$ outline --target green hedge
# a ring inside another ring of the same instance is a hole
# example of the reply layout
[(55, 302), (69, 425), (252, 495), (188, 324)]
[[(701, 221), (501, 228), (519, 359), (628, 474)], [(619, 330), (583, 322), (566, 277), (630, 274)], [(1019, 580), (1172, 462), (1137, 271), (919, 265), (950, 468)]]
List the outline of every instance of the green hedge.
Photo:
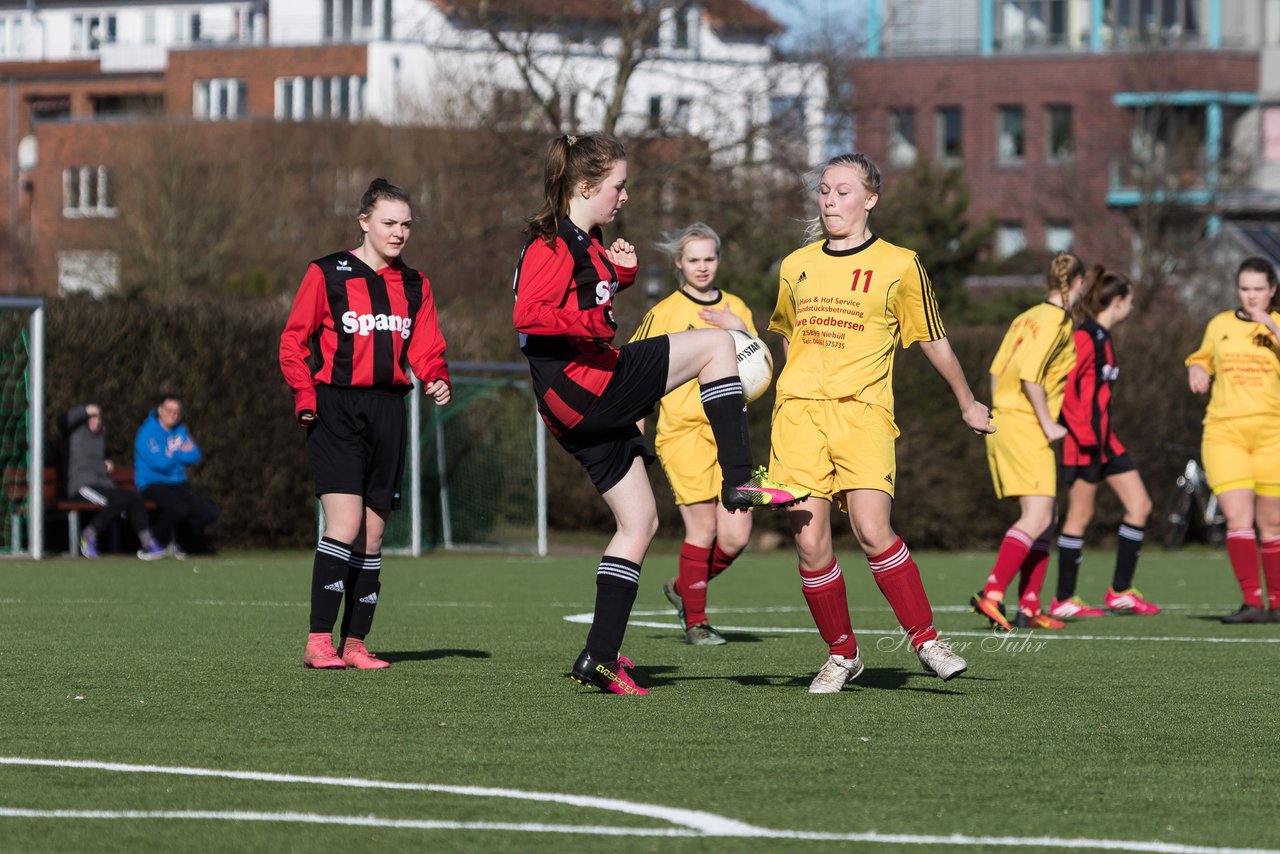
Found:
[[(292, 418), (292, 399), (278, 368), (278, 338), (289, 306), (285, 300), (200, 301), (172, 304), (68, 298), (48, 302), (46, 396), (51, 464), (60, 451), (57, 417), (74, 403), (94, 401), (104, 405), (110, 453), (120, 465), (131, 465), (134, 432), (162, 392), (176, 393), (185, 399), (189, 429), (205, 453), (205, 462), (192, 471), (192, 482), (223, 506), (223, 517), (211, 533), (218, 545), (238, 547), (306, 547), (314, 541), (313, 508), (303, 438)], [(903, 433), (898, 445), (899, 480), (894, 525), (913, 547), (993, 547), (1017, 513), (1012, 503), (1001, 504), (992, 498), (983, 445), (960, 421), (951, 394), (916, 348), (898, 354), (896, 385), (898, 420)], [(1115, 414), (1116, 427), (1138, 462), (1158, 508), (1169, 490), (1184, 458), (1166, 451), (1167, 444), (1197, 445), (1203, 404), (1187, 391), (1180, 361), (1197, 344), (1202, 327), (1198, 321), (1176, 320), (1143, 326), (1134, 320), (1117, 334), (1122, 369)], [(579, 467), (552, 442), (549, 447), (552, 528), (610, 530), (611, 518)], [(980, 399), (990, 398), (986, 370), (1003, 330), (992, 327), (951, 328), (951, 340)], [(442, 309), (442, 323), (454, 359), (475, 359), (489, 347), (486, 332), (471, 317), (453, 324), (450, 311)], [(681, 524), (659, 466), (652, 469), (664, 534), (677, 535)], [(750, 407), (752, 437), (758, 459), (767, 459), (769, 396)], [(1105, 490), (1094, 529), (1096, 539), (1108, 537), (1119, 522), (1119, 507)], [(757, 529), (786, 531), (784, 514), (757, 513)], [(511, 338), (505, 317), (493, 319), (495, 339)], [(836, 531), (848, 530), (841, 518)]]

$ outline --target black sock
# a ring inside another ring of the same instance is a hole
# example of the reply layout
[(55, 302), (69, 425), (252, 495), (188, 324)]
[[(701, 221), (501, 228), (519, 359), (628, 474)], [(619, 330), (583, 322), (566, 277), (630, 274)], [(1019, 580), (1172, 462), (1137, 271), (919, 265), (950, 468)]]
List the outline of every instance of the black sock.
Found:
[(310, 618), (310, 633), (332, 632), (344, 597), (350, 554), (349, 545), (324, 536), (317, 547), (313, 566), (312, 599)]
[(1057, 542), (1059, 553), (1059, 570), (1056, 597), (1058, 601), (1065, 601), (1073, 597), (1076, 593), (1078, 573), (1082, 558), (1083, 537), (1064, 534), (1059, 535)]
[(353, 564), (359, 558), (361, 562), (348, 592), (347, 610), (344, 617), (342, 637), (363, 640), (370, 631), (377, 605), (380, 586), (381, 553), (371, 555), (352, 555)]
[(732, 376), (710, 382), (700, 387), (701, 400), (717, 444), (717, 456), (725, 484), (736, 486), (746, 482), (751, 476), (751, 458), (746, 416), (746, 405), (739, 377)]
[(1144, 535), (1144, 528), (1123, 523), (1119, 526), (1117, 553), (1112, 589), (1119, 592), (1129, 589), (1132, 585), (1137, 563), (1140, 556)]
[(604, 555), (599, 564), (596, 577), (596, 602), (593, 622), (587, 638), (587, 649), (592, 658), (601, 661), (612, 661), (618, 658), (632, 606), (637, 594), (640, 565), (621, 558)]

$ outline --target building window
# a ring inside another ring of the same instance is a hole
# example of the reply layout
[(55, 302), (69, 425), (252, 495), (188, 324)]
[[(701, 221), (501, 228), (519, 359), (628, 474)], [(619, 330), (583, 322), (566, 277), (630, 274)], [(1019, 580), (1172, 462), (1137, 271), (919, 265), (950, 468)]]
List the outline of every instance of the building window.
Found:
[(276, 82), (276, 94), (275, 115), (277, 119), (301, 121), (316, 118), (334, 118), (356, 120), (363, 118), (365, 78), (354, 76), (334, 76), (330, 77), (300, 77), (278, 78)]
[(1074, 239), (1073, 227), (1070, 222), (1049, 220), (1045, 224), (1045, 248), (1051, 252), (1070, 252)]
[(155, 11), (147, 11), (143, 13), (143, 35), (142, 39), (144, 44), (155, 44), (157, 39), (157, 20)]
[(952, 161), (961, 159), (963, 155), (962, 132), (962, 111), (960, 107), (941, 107), (937, 113), (937, 154), (939, 159)]
[(1025, 110), (1019, 106), (1003, 106), (998, 109), (997, 142), (997, 161), (1002, 164), (1020, 164), (1025, 158)]
[(1046, 159), (1050, 162), (1061, 163), (1072, 160), (1074, 150), (1073, 108), (1068, 105), (1051, 105), (1046, 108)]
[(1003, 49), (1017, 50), (1029, 47), (1066, 44), (1068, 35), (1067, 20), (1067, 0), (1002, 0), (998, 20), (1000, 45)]
[(888, 160), (892, 166), (910, 166), (917, 160), (917, 148), (915, 142), (915, 110), (910, 108), (890, 109), (889, 118), (889, 131)]
[(1263, 45), (1273, 46), (1280, 45), (1280, 0), (1266, 0), (1263, 12)]
[(995, 252), (997, 257), (1003, 259), (1017, 254), (1026, 248), (1025, 230), (1023, 224), (1017, 221), (1000, 222), (997, 227), (995, 238)]
[(0, 57), (21, 57), (24, 52), (24, 19), (20, 16), (14, 15), (12, 16), (0, 16)]
[(660, 129), (662, 124), (662, 101), (661, 96), (651, 96), (649, 100), (648, 121), (648, 129), (651, 131), (656, 131)]
[(246, 116), (247, 100), (247, 88), (244, 80), (228, 78), (197, 80), (194, 85), (193, 114), (196, 119), (215, 120), (238, 118)]
[(688, 49), (691, 45), (690, 31), (691, 33), (690, 19), (693, 13), (693, 9), (677, 8), (675, 18), (675, 28), (673, 46), (679, 49)]
[(98, 52), (103, 44), (111, 44), (116, 42), (116, 15), (76, 15), (72, 17), (71, 46), (72, 52), (77, 54)]
[(200, 13), (196, 11), (176, 11), (173, 18), (174, 22), (173, 29), (175, 44), (186, 44), (200, 42), (202, 30)]
[(692, 100), (687, 97), (679, 97), (676, 101), (675, 109), (673, 117), (673, 123), (675, 128), (686, 131), (690, 128), (690, 119)]
[(65, 168), (63, 172), (63, 218), (100, 217), (114, 217), (117, 213), (114, 204), (107, 166), (78, 166)]
[(1120, 47), (1137, 44), (1152, 45), (1175, 45), (1197, 41), (1199, 33), (1199, 0), (1105, 0), (1104, 21), (1113, 34), (1112, 45)]
[(119, 288), (119, 258), (113, 251), (68, 250), (57, 253), (58, 280), (61, 292), (84, 292), (96, 295), (102, 295)]

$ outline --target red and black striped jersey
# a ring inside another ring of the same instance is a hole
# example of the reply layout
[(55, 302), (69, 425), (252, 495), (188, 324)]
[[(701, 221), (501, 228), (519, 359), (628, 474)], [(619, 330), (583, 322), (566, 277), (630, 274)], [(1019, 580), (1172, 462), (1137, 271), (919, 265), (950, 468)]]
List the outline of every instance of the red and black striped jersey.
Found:
[(1070, 442), (1087, 453), (1100, 454), (1105, 460), (1123, 454), (1125, 449), (1113, 432), (1111, 422), (1111, 405), (1114, 385), (1120, 375), (1116, 354), (1109, 331), (1089, 317), (1073, 333), (1076, 355), (1075, 364), (1068, 375), (1060, 420), (1068, 429)]
[(341, 251), (311, 262), (296, 295), (280, 341), (280, 365), (287, 382), (294, 391), (296, 412), (316, 409), (315, 384), (322, 383), (340, 387), (373, 388), (405, 391), (412, 387), (407, 365), (424, 384), (436, 380), (449, 381), (444, 339), (438, 327), (437, 314), (428, 280), (419, 272), (399, 263), (375, 271), (349, 251)]
[(517, 265), (513, 287), (515, 298), (513, 323), (520, 336), (520, 346), (529, 363), (540, 414), (556, 436), (578, 424), (594, 405), (616, 371), (619, 353), (611, 344), (617, 329), (612, 316), (612, 299), (617, 292), (635, 282), (637, 267), (615, 267), (608, 258), (598, 227), (587, 234), (565, 218), (551, 246), (539, 236), (527, 242)]

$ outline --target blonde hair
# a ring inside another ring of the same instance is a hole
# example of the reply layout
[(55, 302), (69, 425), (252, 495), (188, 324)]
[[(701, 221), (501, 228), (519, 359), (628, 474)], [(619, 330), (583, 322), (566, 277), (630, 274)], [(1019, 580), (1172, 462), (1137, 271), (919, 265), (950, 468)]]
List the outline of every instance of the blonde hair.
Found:
[[(807, 174), (805, 180), (806, 187), (811, 195), (817, 193), (826, 172), (832, 168), (842, 166), (852, 168), (860, 172), (863, 185), (868, 192), (879, 195), (881, 187), (881, 174), (875, 163), (867, 156), (859, 152), (849, 152), (832, 157), (823, 164)], [(806, 225), (804, 240), (806, 244), (817, 240), (831, 237), (820, 214), (805, 221)]]
[(1084, 275), (1085, 271), (1084, 265), (1080, 258), (1072, 254), (1060, 251), (1051, 259), (1047, 274), (1047, 287), (1051, 292), (1055, 292), (1061, 297), (1063, 308), (1071, 308), (1071, 284), (1075, 279)]
[[(717, 233), (709, 226), (701, 222), (695, 222), (680, 230), (663, 232), (661, 240), (654, 243), (654, 247), (672, 259), (673, 267), (682, 254), (686, 246), (694, 240), (710, 240), (714, 242), (716, 256), (719, 257), (721, 250), (721, 240)], [(676, 275), (678, 279), (682, 275), (677, 268)]]

